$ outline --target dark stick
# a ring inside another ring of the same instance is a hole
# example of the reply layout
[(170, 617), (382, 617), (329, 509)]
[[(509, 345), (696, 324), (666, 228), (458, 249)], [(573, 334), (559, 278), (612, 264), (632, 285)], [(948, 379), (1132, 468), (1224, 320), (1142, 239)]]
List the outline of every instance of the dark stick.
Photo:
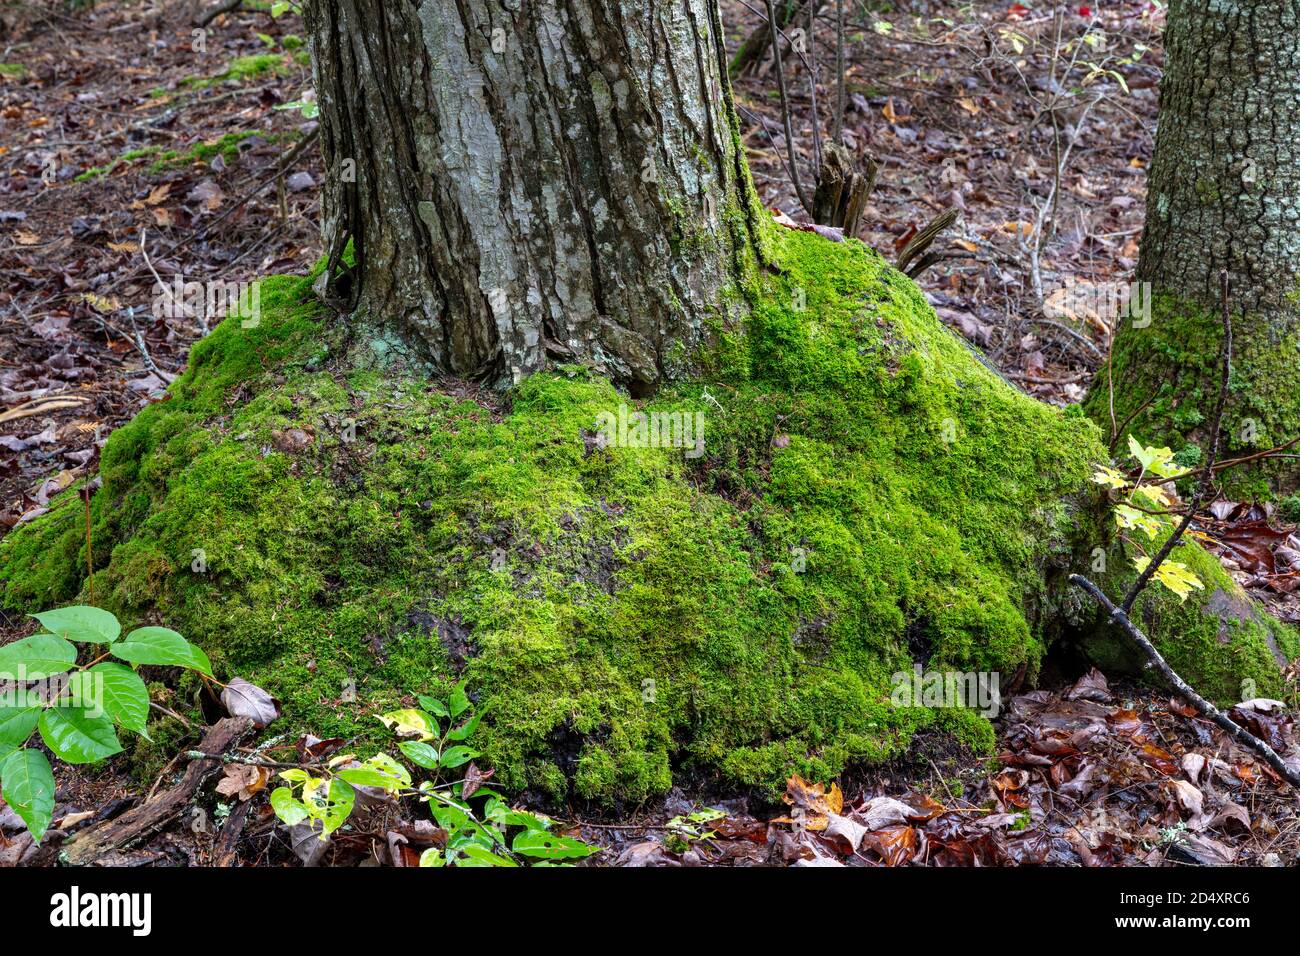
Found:
[(1200, 713), (1212, 721), (1239, 743), (1257, 753), (1273, 770), (1293, 787), (1300, 789), (1300, 775), (1293, 771), (1270, 746), (1237, 724), (1212, 704), (1203, 698), (1173, 670), (1148, 638), (1131, 620), (1123, 609), (1115, 605), (1096, 584), (1082, 575), (1072, 573), (1070, 581), (1087, 591), (1110, 615), (1110, 619), (1120, 626), (1145, 653), (1150, 663), (1174, 689)]
[(195, 21), (195, 25), (199, 27), (205, 27), (222, 14), (234, 11), (242, 5), (243, 0), (222, 0), (222, 2), (210, 9), (200, 14)]

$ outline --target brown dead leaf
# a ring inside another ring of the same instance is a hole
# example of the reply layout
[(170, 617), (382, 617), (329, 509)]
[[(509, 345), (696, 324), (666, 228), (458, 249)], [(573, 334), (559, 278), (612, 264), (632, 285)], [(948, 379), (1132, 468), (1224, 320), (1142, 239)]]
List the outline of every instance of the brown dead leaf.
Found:
[(219, 794), (229, 797), (237, 795), (240, 801), (246, 801), (265, 787), (270, 777), (270, 771), (265, 767), (239, 763), (225, 765), (223, 778), (218, 782), (216, 789)]

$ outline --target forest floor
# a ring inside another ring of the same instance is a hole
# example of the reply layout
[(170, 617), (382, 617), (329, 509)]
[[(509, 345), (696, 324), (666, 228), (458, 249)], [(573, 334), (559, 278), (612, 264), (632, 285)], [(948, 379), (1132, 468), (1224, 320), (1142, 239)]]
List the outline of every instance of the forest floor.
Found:
[[(309, 269), (319, 256), (316, 149), (282, 162), (316, 127), (301, 106), (311, 87), (297, 17), (247, 9), (216, 19), (199, 45), (173, 5), (103, 2), (92, 11), (70, 11), (61, 3), (0, 5), (0, 533), (45, 511), (50, 499), (95, 470), (105, 435), (161, 395), (204, 330), (204, 316), (154, 317), (154, 285), (183, 275), (218, 274), (232, 282)], [(937, 214), (956, 208), (960, 217), (934, 246), (944, 257), (917, 279), (942, 320), (983, 350), (1009, 380), (1052, 404), (1077, 402), (1105, 358), (1116, 316), (1103, 307), (1106, 290), (1126, 285), (1136, 261), (1156, 109), (1163, 13), (1145, 1), (1079, 7), (1060, 20), (1020, 4), (915, 3), (881, 16), (855, 5), (846, 37), (845, 144), (881, 164), (858, 236), (890, 258)], [(792, 779), (784, 807), (734, 794), (674, 792), (659, 804), (609, 815), (586, 808), (550, 808), (572, 832), (605, 847), (596, 864), (1066, 865), (1295, 864), (1300, 857), (1300, 810), (1272, 772), (1180, 701), (1141, 686), (1108, 687), (1102, 675), (1059, 663), (1042, 689), (1003, 702), (996, 760), (954, 754), (943, 739), (922, 737), (903, 760), (847, 779), (829, 793)], [(1285, 620), (1300, 622), (1300, 537), (1265, 506), (1218, 500), (1194, 528), (1241, 584)], [(735, 82), (755, 182), (767, 207), (805, 221), (791, 181), (778, 86), (766, 55)], [(833, 25), (820, 19), (802, 56), (786, 57), (796, 167), (807, 183), (831, 128), (836, 89)], [(67, 777), (59, 790), (55, 836), (109, 818), (173, 782), (173, 769), (145, 788), (112, 766)], [(409, 863), (432, 829), (383, 806), (312, 864)], [(155, 834), (117, 860), (130, 863), (212, 863), (222, 814), (210, 793), (201, 812)], [(261, 796), (243, 815), (234, 860), (281, 866), (309, 853), (289, 840)], [(37, 849), (7, 807), (0, 812), (0, 865), (52, 862), (60, 839)], [(1258, 701), (1235, 716), (1288, 753), (1299, 753), (1290, 721)], [(761, 20), (745, 0), (723, 0), (733, 50)], [(0, 641), (28, 632), (25, 622), (0, 619)]]

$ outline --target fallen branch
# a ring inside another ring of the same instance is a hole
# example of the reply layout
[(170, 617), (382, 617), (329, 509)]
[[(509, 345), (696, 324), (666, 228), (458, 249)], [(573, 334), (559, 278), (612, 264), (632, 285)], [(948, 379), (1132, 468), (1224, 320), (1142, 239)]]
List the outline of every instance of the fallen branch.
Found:
[[(219, 759), (205, 758), (191, 762), (178, 784), (157, 797), (128, 811), (119, 817), (83, 831), (71, 840), (61, 855), (70, 865), (88, 865), (105, 854), (166, 825), (183, 810), (209, 774), (222, 765)], [(199, 745), (203, 752), (220, 755), (235, 745), (253, 727), (249, 719), (226, 717), (210, 728)]]
[(242, 6), (243, 0), (222, 0), (222, 2), (207, 10), (202, 12), (196, 17), (194, 22), (196, 26), (202, 28), (207, 26), (218, 17), (225, 13), (233, 12)]
[(1070, 581), (1087, 591), (1110, 615), (1110, 619), (1121, 627), (1144, 652), (1151, 667), (1158, 671), (1168, 684), (1172, 687), (1201, 714), (1212, 721), (1236, 741), (1256, 753), (1281, 777), (1294, 788), (1300, 789), (1300, 774), (1290, 768), (1270, 746), (1233, 721), (1215, 706), (1201, 696), (1174, 671), (1145, 634), (1131, 620), (1123, 609), (1115, 605), (1097, 585), (1083, 575), (1071, 574)]

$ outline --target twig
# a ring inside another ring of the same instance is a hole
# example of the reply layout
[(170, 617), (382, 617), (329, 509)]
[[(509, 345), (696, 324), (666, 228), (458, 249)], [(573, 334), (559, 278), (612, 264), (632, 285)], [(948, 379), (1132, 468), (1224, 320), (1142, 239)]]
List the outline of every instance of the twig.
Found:
[(846, 110), (847, 81), (845, 55), (845, 32), (843, 10), (843, 0), (836, 0), (836, 69), (837, 79), (836, 100), (832, 125), (831, 138), (835, 143), (843, 145), (843, 127)]
[(1144, 633), (1131, 620), (1123, 609), (1114, 605), (1099, 587), (1083, 575), (1071, 574), (1070, 581), (1088, 592), (1108, 613), (1111, 619), (1123, 629), (1145, 653), (1151, 666), (1155, 668), (1169, 684), (1201, 714), (1212, 721), (1239, 743), (1255, 752), (1281, 777), (1294, 788), (1300, 789), (1300, 775), (1293, 771), (1269, 745), (1246, 730), (1201, 696), (1174, 671)]
[[(806, 213), (812, 216), (813, 206), (799, 175), (795, 151), (792, 119), (788, 93), (783, 71), (778, 30), (772, 29), (772, 46), (775, 70), (777, 78), (792, 182), (800, 202)], [(769, 24), (773, 25), (777, 23), (773, 0), (765, 0)]]
[(149, 351), (135, 320), (134, 307), (128, 307), (126, 311), (132, 328), (133, 344), (141, 355), (145, 365), (148, 370), (159, 377), (165, 384), (171, 384), (177, 378), (176, 374), (166, 372), (156, 365)]
[(1051, 319), (1030, 317), (1026, 320), (1033, 324), (1047, 326), (1065, 334), (1085, 347), (1099, 358), (1103, 357), (1100, 349), (1090, 340), (1085, 336), (1063, 324)]
[(141, 227), (140, 246), (142, 256), (146, 265), (158, 286), (167, 297), (173, 306), (178, 306), (187, 317), (197, 319), (202, 334), (206, 335), (208, 331), (206, 315), (197, 313), (182, 301), (178, 302), (173, 293), (162, 280), (149, 259), (146, 243), (147, 228)]

